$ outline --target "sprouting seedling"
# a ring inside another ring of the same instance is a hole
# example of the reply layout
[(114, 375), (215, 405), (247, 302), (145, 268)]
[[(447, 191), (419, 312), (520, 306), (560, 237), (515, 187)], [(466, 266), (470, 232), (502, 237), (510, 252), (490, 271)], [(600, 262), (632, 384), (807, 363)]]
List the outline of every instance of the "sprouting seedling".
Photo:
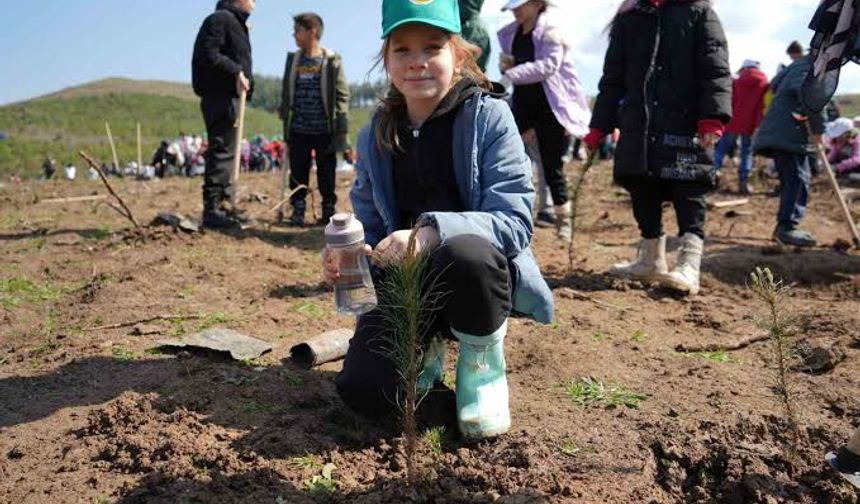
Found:
[(597, 151), (590, 153), (586, 162), (581, 169), (579, 175), (574, 184), (571, 199), (571, 205), (570, 224), (571, 234), (568, 249), (568, 272), (573, 273), (575, 252), (574, 245), (574, 240), (576, 235), (579, 200), (586, 176), (589, 171), (594, 164), (597, 158)]
[(787, 447), (787, 454), (790, 461), (796, 460), (800, 436), (794, 399), (791, 386), (789, 382), (790, 370), (797, 361), (797, 356), (791, 346), (791, 339), (797, 332), (797, 317), (789, 314), (784, 308), (785, 298), (789, 288), (780, 280), (776, 280), (770, 269), (757, 267), (751, 275), (751, 289), (767, 306), (767, 317), (759, 323), (769, 334), (775, 366), (774, 384), (772, 389), (782, 409), (791, 434), (791, 445)]
[(400, 412), (405, 443), (407, 478), (411, 485), (417, 481), (415, 458), (418, 439), (416, 412), (424, 396), (418, 385), (422, 370), (423, 358), (433, 324), (435, 312), (445, 294), (438, 291), (438, 272), (429, 272), (427, 254), (415, 254), (416, 229), (410, 236), (405, 256), (400, 261), (385, 268), (384, 277), (378, 290), (379, 307), (385, 330), (380, 334), (382, 351), (393, 363), (397, 371), (400, 383), (398, 394), (394, 400)]

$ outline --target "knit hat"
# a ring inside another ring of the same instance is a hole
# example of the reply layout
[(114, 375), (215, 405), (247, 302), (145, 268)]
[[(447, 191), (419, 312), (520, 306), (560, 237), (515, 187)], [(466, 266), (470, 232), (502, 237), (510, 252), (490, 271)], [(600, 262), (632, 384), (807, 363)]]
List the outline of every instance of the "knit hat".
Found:
[(382, 11), (382, 38), (388, 37), (392, 31), (406, 23), (423, 23), (443, 30), (450, 33), (459, 34), (461, 30), (461, 24), (457, 0), (383, 0)]
[(749, 68), (759, 68), (760, 66), (760, 62), (750, 59), (745, 59), (741, 67), (742, 69)]

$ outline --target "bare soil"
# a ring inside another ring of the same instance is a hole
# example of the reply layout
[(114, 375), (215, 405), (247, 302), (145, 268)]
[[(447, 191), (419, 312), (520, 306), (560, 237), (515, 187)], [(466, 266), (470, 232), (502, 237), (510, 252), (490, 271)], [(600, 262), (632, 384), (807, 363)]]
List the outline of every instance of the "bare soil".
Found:
[[(407, 487), (401, 437), (395, 427), (371, 423), (352, 414), (338, 399), (333, 384), (340, 362), (306, 372), (289, 362), (289, 347), (322, 331), (351, 326), (352, 320), (334, 315), (333, 297), (320, 275), (321, 227), (294, 229), (276, 226), (270, 212), (278, 185), (276, 175), (243, 176), (244, 194), (268, 194), (268, 203), (247, 202), (260, 225), (242, 232), (186, 234), (168, 227), (149, 226), (136, 230), (103, 203), (43, 204), (38, 199), (106, 193), (99, 183), (34, 182), (0, 188), (0, 503), (113, 502), (273, 502), (286, 503), (499, 502), (512, 503), (603, 502), (857, 503), (859, 494), (825, 466), (823, 453), (844, 443), (860, 422), (860, 256), (838, 241), (848, 235), (833, 197), (822, 178), (816, 180), (806, 224), (822, 245), (805, 251), (776, 247), (770, 240), (778, 200), (764, 194), (775, 181), (756, 180), (759, 191), (746, 206), (710, 212), (701, 295), (686, 299), (654, 286), (616, 280), (604, 274), (612, 263), (634, 256), (638, 234), (625, 192), (611, 185), (609, 165), (590, 173), (581, 205), (575, 269), (567, 271), (567, 246), (555, 241), (552, 229), (536, 229), (534, 246), (557, 301), (557, 322), (549, 327), (513, 319), (506, 344), (514, 429), (500, 440), (465, 445), (450, 426), (435, 445), (424, 438), (420, 444), (421, 484)], [(765, 309), (745, 285), (755, 266), (767, 266), (793, 288), (784, 308), (800, 318), (797, 346), (825, 348), (834, 357), (831, 370), (791, 373), (801, 426), (800, 444), (794, 447), (774, 396), (771, 346), (763, 341), (737, 351), (689, 355), (675, 351), (677, 344), (733, 343), (763, 332), (756, 322)], [(177, 211), (200, 217), (200, 180), (174, 179), (153, 182), (115, 181), (139, 221), (149, 223), (159, 211)], [(157, 342), (212, 326), (232, 328), (272, 343), (276, 350), (253, 362), (236, 362), (220, 354), (159, 351)], [(577, 404), (567, 393), (567, 386), (587, 376), (641, 395), (638, 407)], [(91, 330), (100, 326), (143, 320), (159, 315), (187, 315), (193, 318)], [(339, 179), (340, 209), (348, 209), (349, 176)], [(452, 376), (457, 349), (451, 344), (447, 372)], [(675, 233), (673, 212), (666, 210), (667, 232)], [(325, 464), (335, 464), (331, 480), (322, 476)], [(738, 197), (722, 190), (712, 200)]]

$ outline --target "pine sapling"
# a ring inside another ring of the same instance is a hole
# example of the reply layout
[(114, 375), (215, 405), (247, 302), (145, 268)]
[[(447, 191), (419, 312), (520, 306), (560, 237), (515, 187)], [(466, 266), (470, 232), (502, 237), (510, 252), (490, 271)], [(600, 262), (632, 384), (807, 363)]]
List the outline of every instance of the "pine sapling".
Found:
[(579, 200), (586, 176), (593, 165), (597, 157), (597, 151), (590, 153), (586, 162), (581, 168), (573, 187), (571, 202), (570, 226), (571, 234), (568, 249), (568, 260), (569, 258), (568, 269), (569, 273), (573, 273), (575, 256), (574, 241), (576, 235), (577, 225), (578, 209)]
[(407, 479), (410, 484), (416, 483), (415, 453), (419, 438), (416, 417), (417, 410), (426, 393), (419, 390), (418, 382), (421, 376), (424, 354), (430, 331), (433, 325), (434, 311), (443, 296), (436, 289), (437, 276), (433, 278), (428, 269), (428, 262), (426, 254), (415, 254), (415, 229), (409, 239), (406, 255), (400, 262), (386, 267), (383, 279), (378, 290), (379, 302), (378, 307), (382, 316), (384, 329), (380, 336), (382, 341), (381, 350), (393, 363), (398, 374), (400, 385), (397, 395), (394, 399), (400, 413), (404, 439), (404, 448), (406, 459)]
[(751, 275), (751, 289), (767, 306), (767, 316), (761, 323), (762, 327), (768, 331), (775, 364), (775, 382), (772, 389), (783, 410), (791, 438), (791, 445), (787, 447), (789, 461), (796, 460), (800, 437), (800, 433), (794, 399), (789, 379), (790, 370), (797, 363), (797, 356), (790, 341), (797, 332), (797, 318), (787, 313), (783, 305), (789, 287), (784, 285), (782, 280), (775, 280), (770, 268), (757, 268)]

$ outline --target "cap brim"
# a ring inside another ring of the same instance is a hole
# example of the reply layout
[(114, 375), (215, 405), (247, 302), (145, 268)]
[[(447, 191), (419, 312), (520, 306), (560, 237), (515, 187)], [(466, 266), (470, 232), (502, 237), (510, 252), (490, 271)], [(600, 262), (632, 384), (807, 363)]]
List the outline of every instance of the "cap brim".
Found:
[(439, 20), (430, 20), (423, 18), (408, 18), (399, 21), (387, 28), (383, 33), (381, 37), (383, 39), (387, 38), (394, 30), (406, 24), (413, 23), (418, 23), (431, 26), (452, 34), (460, 34), (460, 29), (456, 25)]
[(507, 3), (507, 4), (503, 6), (501, 10), (504, 12), (505, 11), (514, 9), (526, 4), (530, 0), (512, 0)]

